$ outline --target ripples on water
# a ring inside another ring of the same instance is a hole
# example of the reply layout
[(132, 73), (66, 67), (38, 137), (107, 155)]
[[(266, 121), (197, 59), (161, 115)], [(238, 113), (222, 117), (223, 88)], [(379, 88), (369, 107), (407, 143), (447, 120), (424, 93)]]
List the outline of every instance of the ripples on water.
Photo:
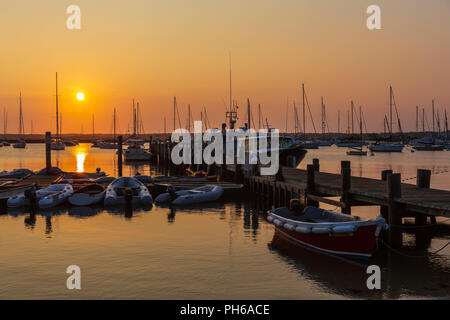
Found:
[[(366, 264), (327, 256), (305, 249), (294, 248), (274, 236), (273, 227), (265, 221), (265, 211), (272, 205), (260, 199), (244, 196), (239, 199), (227, 199), (222, 202), (187, 208), (181, 210), (154, 206), (149, 210), (136, 209), (131, 214), (119, 209), (110, 212), (101, 207), (87, 208), (61, 208), (32, 215), (27, 212), (3, 212), (0, 217), (0, 298), (88, 298), (217, 299), (287, 299), (437, 297), (448, 297), (450, 293), (450, 248), (424, 259), (410, 259), (380, 250), (371, 262), (382, 267), (382, 290), (373, 293), (366, 288)], [(378, 177), (382, 169), (390, 169), (401, 172), (404, 177), (413, 177), (418, 167), (441, 171), (450, 168), (449, 152), (436, 152), (389, 154), (363, 158), (346, 158), (345, 149), (331, 148), (310, 151), (302, 167), (314, 157), (321, 158), (321, 171), (339, 172), (339, 160), (351, 159), (353, 175)], [(66, 171), (94, 171), (98, 167), (114, 176), (117, 171), (113, 150), (90, 149), (88, 145), (83, 144), (60, 152), (52, 152), (53, 163)], [(22, 167), (37, 170), (45, 166), (44, 145), (28, 145), (26, 150), (0, 148), (0, 169), (9, 170)], [(72, 264), (80, 265), (82, 275), (82, 291), (66, 290), (66, 267)], [(444, 225), (433, 230), (437, 236), (430, 243), (431, 252), (449, 241), (449, 225)], [(124, 174), (133, 175), (137, 172), (156, 175), (156, 169), (147, 165), (124, 167)], [(449, 173), (432, 175), (432, 187), (448, 188)], [(355, 207), (354, 214), (371, 218), (379, 212), (376, 207)], [(414, 244), (414, 235), (406, 235), (406, 243)]]

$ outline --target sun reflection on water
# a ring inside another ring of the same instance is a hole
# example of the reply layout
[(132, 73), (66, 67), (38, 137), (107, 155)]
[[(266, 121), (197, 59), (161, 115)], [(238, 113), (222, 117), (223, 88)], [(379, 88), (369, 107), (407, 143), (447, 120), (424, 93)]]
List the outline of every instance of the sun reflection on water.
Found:
[(72, 151), (76, 158), (76, 171), (80, 173), (85, 171), (85, 168), (86, 152), (87, 154), (86, 150), (87, 149), (82, 146), (78, 145), (72, 149), (74, 151)]

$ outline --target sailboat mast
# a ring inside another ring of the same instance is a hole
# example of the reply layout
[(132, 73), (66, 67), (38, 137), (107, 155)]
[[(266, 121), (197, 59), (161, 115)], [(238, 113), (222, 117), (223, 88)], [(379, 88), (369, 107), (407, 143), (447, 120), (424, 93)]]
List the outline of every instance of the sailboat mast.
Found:
[(302, 82), (302, 99), (303, 115), (303, 130), (304, 136), (306, 139), (306, 122), (305, 105), (305, 92), (304, 85)]
[(262, 105), (258, 104), (258, 127), (260, 130), (261, 126), (261, 106)]
[(173, 109), (173, 129), (175, 132), (176, 126), (176, 96), (174, 96)]
[(58, 74), (56, 71), (56, 128), (57, 140), (59, 137), (59, 118), (58, 101)]
[(92, 114), (92, 136), (94, 139), (95, 135), (95, 127), (94, 118), (94, 114)]
[(251, 127), (251, 123), (250, 125), (251, 119), (251, 110), (250, 101), (248, 97), (247, 102), (247, 107), (248, 123), (248, 129), (252, 128)]
[(114, 139), (114, 145), (116, 142), (116, 108), (114, 108), (114, 125), (113, 123), (114, 131), (114, 137), (113, 135)]
[(351, 132), (353, 136), (354, 133), (354, 107), (353, 100), (351, 100)]
[(391, 139), (392, 137), (392, 127), (393, 123), (392, 120), (393, 122), (392, 115), (392, 86), (390, 86), (390, 122), (389, 129)]
[(434, 102), (434, 98), (432, 101), (432, 131), (433, 135), (435, 131), (435, 115)]
[(190, 104), (188, 104), (188, 124), (187, 128), (188, 126), (188, 129), (189, 133), (191, 129), (190, 125), (191, 121), (190, 117), (191, 113), (190, 108)]
[(420, 131), (418, 130), (419, 126), (418, 113), (419, 108), (420, 107), (416, 106), (416, 132)]
[(230, 111), (233, 111), (232, 100), (232, 70), (231, 57), (231, 53), (229, 53), (229, 101)]
[(340, 134), (340, 112), (338, 109), (338, 134)]

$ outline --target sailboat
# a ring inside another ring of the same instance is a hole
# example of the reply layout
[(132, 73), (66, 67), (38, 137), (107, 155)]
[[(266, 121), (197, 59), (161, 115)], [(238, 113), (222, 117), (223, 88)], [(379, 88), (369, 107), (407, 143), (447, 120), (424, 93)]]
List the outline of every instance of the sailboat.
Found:
[(52, 150), (65, 150), (65, 144), (62, 142), (60, 133), (59, 120), (58, 100), (58, 76), (56, 72), (56, 131), (57, 135), (55, 140), (51, 142), (51, 146), (50, 146)]
[[(142, 147), (141, 146), (146, 142), (139, 138), (139, 133), (141, 129), (142, 125), (140, 118), (139, 103), (137, 103), (137, 110), (134, 104), (134, 99), (133, 101), (133, 136), (128, 139), (126, 143), (128, 147), (124, 152), (125, 161), (147, 161), (151, 159), (152, 153)], [(176, 99), (174, 99), (174, 108), (176, 108)]]
[(19, 136), (20, 136), (18, 140), (13, 146), (13, 148), (24, 148), (26, 147), (26, 143), (23, 138), (24, 131), (23, 120), (22, 105), (21, 94), (20, 92), (19, 103)]
[(116, 143), (116, 110), (114, 107), (114, 121), (113, 119), (114, 125), (113, 123), (114, 131), (114, 139), (113, 143), (105, 142), (99, 144), (98, 147), (101, 149), (118, 149), (118, 145)]
[(5, 109), (4, 112), (4, 139), (0, 144), (3, 146), (10, 146), (10, 144), (7, 140), (7, 113)]
[(365, 156), (367, 155), (367, 151), (363, 151), (363, 141), (362, 122), (362, 110), (360, 105), (359, 115), (360, 125), (360, 131), (361, 143), (359, 148), (355, 147), (356, 148), (350, 148), (352, 149), (347, 151), (347, 155)]
[[(377, 142), (370, 145), (369, 148), (372, 152), (402, 152), (404, 145), (403, 143), (394, 143), (390, 141), (388, 142)], [(391, 85), (390, 87), (390, 129), (389, 127), (391, 141), (392, 139), (392, 133), (393, 129), (392, 124), (392, 117), (393, 95), (393, 91)], [(397, 119), (399, 124), (400, 132), (401, 130), (400, 121), (398, 115), (398, 111), (397, 113)], [(395, 104), (396, 112), (397, 110), (396, 106)]]

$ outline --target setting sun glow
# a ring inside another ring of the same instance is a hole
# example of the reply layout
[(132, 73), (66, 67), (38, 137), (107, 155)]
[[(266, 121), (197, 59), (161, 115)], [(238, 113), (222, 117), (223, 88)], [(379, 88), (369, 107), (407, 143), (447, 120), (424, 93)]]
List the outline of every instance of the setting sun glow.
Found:
[(80, 92), (79, 92), (76, 94), (77, 100), (82, 101), (83, 101), (85, 97), (84, 93)]

